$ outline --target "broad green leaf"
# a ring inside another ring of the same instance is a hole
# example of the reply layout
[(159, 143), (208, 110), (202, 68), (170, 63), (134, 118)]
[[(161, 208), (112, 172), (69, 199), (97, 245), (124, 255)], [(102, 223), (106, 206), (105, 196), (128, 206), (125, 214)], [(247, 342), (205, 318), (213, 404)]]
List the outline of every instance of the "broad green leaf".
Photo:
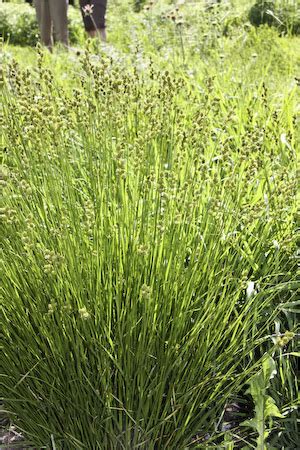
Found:
[(284, 417), (280, 412), (273, 398), (269, 396), (267, 396), (265, 402), (265, 408), (264, 415), (265, 413), (265, 418), (272, 417), (278, 417), (282, 418)]
[(266, 447), (265, 443), (270, 431), (266, 427), (266, 422), (269, 417), (283, 417), (275, 403), (274, 399), (267, 395), (267, 390), (270, 384), (270, 380), (277, 374), (276, 364), (273, 358), (266, 354), (262, 364), (262, 369), (249, 380), (249, 388), (247, 391), (252, 397), (255, 404), (255, 417), (242, 423), (243, 426), (248, 426), (257, 431), (258, 435), (256, 443), (258, 449), (264, 450)]

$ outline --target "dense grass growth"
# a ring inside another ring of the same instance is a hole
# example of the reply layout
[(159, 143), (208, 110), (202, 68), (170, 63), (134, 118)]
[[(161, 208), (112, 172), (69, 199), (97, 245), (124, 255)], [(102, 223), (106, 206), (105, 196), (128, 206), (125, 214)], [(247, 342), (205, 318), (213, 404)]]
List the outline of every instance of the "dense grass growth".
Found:
[[(149, 17), (139, 15), (124, 21), (121, 37), (110, 35), (115, 48), (83, 50), (80, 56), (40, 51), (26, 52), (10, 47), (4, 48), (2, 93), (3, 105), (3, 144), (1, 174), (1, 351), (0, 361), (1, 391), (5, 411), (27, 440), (37, 448), (78, 449), (128, 449), (253, 448), (260, 442), (261, 448), (295, 448), (299, 402), (297, 358), (299, 347), (296, 213), (296, 150), (300, 144), (297, 74), (300, 65), (294, 50), (296, 40), (281, 39), (270, 29), (240, 31), (229, 38), (214, 33), (199, 36), (200, 49), (171, 23), (164, 35)], [(233, 403), (248, 404), (239, 419), (228, 417), (228, 406)], [(262, 412), (267, 418), (259, 428), (253, 425)]]

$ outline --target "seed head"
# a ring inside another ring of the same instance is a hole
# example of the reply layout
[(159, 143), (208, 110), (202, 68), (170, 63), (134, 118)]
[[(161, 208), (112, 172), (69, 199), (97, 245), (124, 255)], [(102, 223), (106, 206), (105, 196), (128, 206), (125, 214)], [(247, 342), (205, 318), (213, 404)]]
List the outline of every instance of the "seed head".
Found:
[(82, 307), (84, 308), (80, 308), (78, 311), (81, 318), (81, 319), (86, 320), (90, 318), (90, 314), (87, 310), (86, 307)]
[(48, 313), (49, 315), (53, 314), (56, 310), (57, 308), (57, 304), (56, 302), (52, 302), (48, 304)]
[(141, 294), (142, 298), (149, 299), (151, 298), (151, 291), (152, 293), (151, 287), (145, 284), (143, 284), (141, 288)]

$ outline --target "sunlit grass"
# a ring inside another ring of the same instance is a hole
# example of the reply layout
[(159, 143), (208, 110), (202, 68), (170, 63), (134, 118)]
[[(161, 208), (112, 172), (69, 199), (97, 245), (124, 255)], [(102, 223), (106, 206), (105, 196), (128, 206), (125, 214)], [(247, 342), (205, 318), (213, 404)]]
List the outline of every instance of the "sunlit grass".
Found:
[[(1, 253), (2, 293), (1, 308), (2, 352), (0, 358), (2, 391), (5, 407), (14, 423), (36, 447), (55, 445), (60, 449), (80, 448), (124, 449), (183, 449), (195, 443), (222, 442), (222, 416), (226, 403), (245, 391), (245, 383), (258, 368), (264, 351), (278, 356), (281, 352), (269, 335), (275, 333), (275, 320), (281, 320), (281, 330), (298, 331), (294, 315), (282, 316), (282, 303), (296, 299), (296, 150), (299, 144), (297, 60), (290, 40), (279, 40), (271, 30), (247, 33), (245, 42), (237, 39), (209, 52), (202, 59), (186, 44), (184, 62), (180, 48), (174, 45), (174, 52), (164, 57), (163, 49), (156, 50), (150, 38), (140, 33), (136, 39), (144, 50), (136, 53), (116, 41), (117, 50), (92, 48), (92, 52), (82, 50), (81, 55), (4, 48), (3, 119), (3, 146), (1, 176)], [(283, 385), (284, 409), (296, 401), (293, 359), (281, 357), (278, 393)], [(295, 338), (285, 350), (298, 350)], [(281, 48), (288, 49), (288, 55), (281, 58)]]

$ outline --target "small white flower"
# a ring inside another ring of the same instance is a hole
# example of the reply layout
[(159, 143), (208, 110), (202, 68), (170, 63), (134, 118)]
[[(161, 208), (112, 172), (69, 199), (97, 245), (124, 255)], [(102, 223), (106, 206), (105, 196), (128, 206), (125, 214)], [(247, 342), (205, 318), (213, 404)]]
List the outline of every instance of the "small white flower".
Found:
[(93, 12), (94, 5), (93, 5), (87, 4), (89, 5), (84, 6), (82, 9), (85, 16), (91, 16)]

